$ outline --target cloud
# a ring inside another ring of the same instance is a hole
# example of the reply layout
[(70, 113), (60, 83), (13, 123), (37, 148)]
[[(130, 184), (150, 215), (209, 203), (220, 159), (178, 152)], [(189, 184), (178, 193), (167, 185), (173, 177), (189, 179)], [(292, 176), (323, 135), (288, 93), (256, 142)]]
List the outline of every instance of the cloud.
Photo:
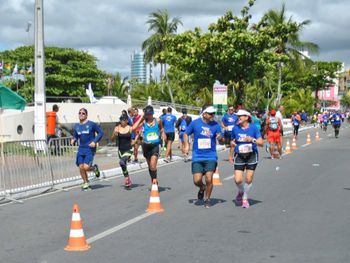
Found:
[[(228, 0), (157, 0), (140, 2), (139, 0), (118, 1), (112, 0), (59, 0), (44, 0), (45, 22), (45, 45), (52, 46), (71, 47), (83, 50), (87, 50), (98, 58), (98, 63), (101, 68), (109, 72), (120, 72), (128, 76), (130, 69), (130, 57), (133, 51), (140, 50), (142, 42), (149, 36), (148, 27), (145, 23), (150, 13), (159, 10), (167, 9), (172, 17), (179, 16), (183, 22), (183, 26), (179, 28), (179, 33), (199, 26), (205, 31), (209, 24), (214, 22), (228, 10), (233, 10), (238, 16), (242, 7), (246, 4), (247, 0), (232, 1)], [(350, 66), (350, 34), (347, 34), (348, 15), (350, 11), (350, 6), (346, 0), (316, 0), (312, 1), (294, 0), (286, 2), (287, 16), (299, 22), (308, 19), (312, 20), (312, 24), (305, 27), (302, 36), (302, 40), (316, 42), (320, 47), (320, 53), (317, 59), (345, 61)], [(28, 21), (34, 21), (34, 0), (10, 0), (0, 4), (0, 21), (1, 25), (0, 29), (1, 49), (8, 48), (14, 48), (18, 46), (34, 42), (33, 30), (34, 22), (29, 35), (25, 31)], [(270, 9), (281, 9), (283, 0), (257, 0), (251, 11), (255, 21), (259, 20), (263, 13)]]

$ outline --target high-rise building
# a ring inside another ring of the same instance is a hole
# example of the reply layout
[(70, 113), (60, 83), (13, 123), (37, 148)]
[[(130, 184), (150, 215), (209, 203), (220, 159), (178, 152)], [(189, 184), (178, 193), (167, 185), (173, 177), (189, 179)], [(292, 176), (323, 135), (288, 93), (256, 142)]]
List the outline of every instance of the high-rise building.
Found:
[(136, 51), (132, 54), (131, 59), (131, 79), (135, 79), (140, 83), (146, 83), (146, 66), (144, 60), (144, 52), (136, 52)]

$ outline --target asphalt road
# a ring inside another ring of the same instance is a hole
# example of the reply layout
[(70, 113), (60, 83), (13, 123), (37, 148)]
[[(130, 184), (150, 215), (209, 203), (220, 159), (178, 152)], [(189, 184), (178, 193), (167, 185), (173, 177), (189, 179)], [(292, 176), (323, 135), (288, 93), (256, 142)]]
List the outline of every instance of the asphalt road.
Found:
[[(350, 227), (350, 182), (349, 171), (350, 129), (342, 127), (339, 140), (320, 132), (322, 140), (314, 141), (315, 129), (310, 130), (313, 144), (301, 147), (306, 141), (306, 132), (301, 133), (297, 141), (299, 149), (279, 160), (269, 160), (263, 148), (260, 152), (260, 159), (250, 196), (251, 206), (248, 210), (234, 205), (236, 190), (232, 179), (233, 167), (226, 160), (229, 152), (225, 151), (219, 154), (220, 177), (224, 185), (215, 187), (212, 196), (213, 207), (206, 209), (196, 201), (197, 189), (193, 186), (189, 163), (175, 162), (159, 167), (160, 199), (165, 212), (160, 214), (149, 214), (145, 213), (149, 198), (150, 179), (146, 171), (139, 171), (131, 174), (135, 187), (128, 191), (122, 187), (123, 179), (119, 177), (104, 181), (95, 181), (92, 191), (83, 192), (78, 188), (73, 188), (68, 192), (58, 192), (26, 200), (23, 204), (6, 204), (0, 206), (0, 262), (39, 262), (43, 263), (98, 262), (199, 262), (203, 263), (222, 262), (318, 262), (350, 262)], [(79, 204), (85, 234), (92, 248), (86, 252), (70, 252), (64, 251), (68, 239), (73, 203)], [(329, 129), (330, 136), (333, 130)]]

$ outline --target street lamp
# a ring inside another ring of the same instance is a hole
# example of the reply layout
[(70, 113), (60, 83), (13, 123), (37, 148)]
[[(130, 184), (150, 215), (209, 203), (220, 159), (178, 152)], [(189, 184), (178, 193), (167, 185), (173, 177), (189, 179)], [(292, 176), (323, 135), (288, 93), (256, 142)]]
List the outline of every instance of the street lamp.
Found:
[(28, 34), (28, 45), (32, 44), (31, 43), (30, 38), (30, 29), (32, 25), (32, 22), (30, 21), (28, 21), (27, 24), (26, 30), (25, 30)]

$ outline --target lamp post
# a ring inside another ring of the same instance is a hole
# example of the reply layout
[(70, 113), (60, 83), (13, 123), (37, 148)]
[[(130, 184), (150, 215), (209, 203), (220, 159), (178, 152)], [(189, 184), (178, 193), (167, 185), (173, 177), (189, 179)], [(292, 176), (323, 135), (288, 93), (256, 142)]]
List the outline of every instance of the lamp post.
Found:
[(43, 9), (43, 0), (35, 0), (35, 53), (34, 57), (35, 63), (35, 91), (34, 98), (35, 104), (34, 121), (35, 127), (34, 136), (35, 140), (46, 140), (46, 97), (45, 90), (46, 92), (45, 83), (45, 63), (44, 40), (44, 32)]

